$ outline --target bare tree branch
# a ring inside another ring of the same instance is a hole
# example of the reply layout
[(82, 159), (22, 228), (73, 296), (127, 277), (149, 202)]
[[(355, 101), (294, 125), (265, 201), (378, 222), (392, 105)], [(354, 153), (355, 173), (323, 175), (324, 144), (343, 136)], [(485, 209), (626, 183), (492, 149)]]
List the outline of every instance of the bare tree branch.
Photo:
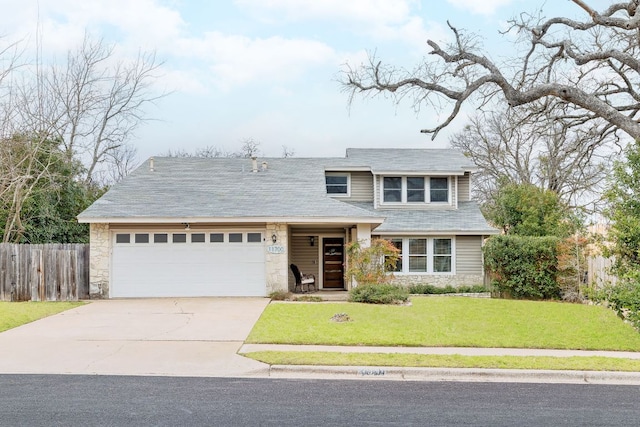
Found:
[(614, 4), (599, 14), (583, 0), (572, 0), (589, 15), (585, 21), (578, 21), (562, 17), (539, 21), (526, 14), (510, 21), (511, 30), (521, 36), (520, 42), (529, 44), (523, 57), (511, 60), (508, 65), (497, 64), (481, 53), (473, 41), (473, 36), (465, 34), (448, 22), (455, 40), (450, 46), (442, 47), (432, 39), (428, 41), (431, 59), (409, 72), (385, 65), (371, 55), (368, 63), (356, 68), (346, 66), (341, 81), (344, 90), (349, 93), (349, 103), (358, 95), (390, 93), (398, 101), (408, 96), (413, 97), (414, 103), (435, 105), (444, 100), (449, 110), (445, 119), (436, 127), (422, 130), (433, 138), (456, 118), (463, 104), (476, 96), (482, 105), (487, 105), (497, 94), (501, 94), (510, 107), (517, 107), (550, 98), (556, 99), (575, 108), (577, 113), (594, 120), (603, 119), (607, 129), (612, 126), (636, 139), (640, 138), (640, 106), (638, 91), (640, 84), (640, 17), (639, 0), (633, 0)]

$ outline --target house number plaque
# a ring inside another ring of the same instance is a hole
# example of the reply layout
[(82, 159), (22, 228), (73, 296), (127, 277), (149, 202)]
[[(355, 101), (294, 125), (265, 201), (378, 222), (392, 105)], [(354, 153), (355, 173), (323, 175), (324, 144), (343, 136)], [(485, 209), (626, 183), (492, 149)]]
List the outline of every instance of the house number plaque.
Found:
[(267, 251), (270, 253), (275, 254), (282, 254), (286, 251), (285, 250), (284, 246), (276, 245), (271, 245), (267, 247)]

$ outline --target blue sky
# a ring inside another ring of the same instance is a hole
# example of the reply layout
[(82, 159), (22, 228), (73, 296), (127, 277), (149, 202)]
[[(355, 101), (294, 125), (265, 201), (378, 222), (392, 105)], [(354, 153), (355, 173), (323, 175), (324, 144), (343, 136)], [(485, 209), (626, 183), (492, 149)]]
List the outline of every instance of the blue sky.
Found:
[[(347, 147), (447, 147), (449, 136), (465, 124), (464, 114), (434, 141), (418, 130), (435, 125), (439, 112), (425, 106), (417, 114), (409, 103), (396, 105), (388, 99), (359, 99), (350, 107), (336, 80), (343, 63), (356, 65), (365, 60), (368, 51), (375, 51), (383, 61), (410, 68), (428, 53), (425, 42), (429, 38), (445, 43), (450, 37), (445, 21), (482, 36), (485, 49), (494, 60), (501, 61), (511, 48), (508, 40), (497, 35), (508, 19), (523, 11), (543, 10), (545, 15), (584, 18), (585, 13), (569, 0), (549, 0), (547, 4), (533, 0), (228, 0), (0, 0), (0, 25), (6, 40), (20, 39), (33, 42), (39, 25), (45, 50), (61, 57), (81, 41), (85, 30), (116, 45), (116, 54), (125, 58), (140, 50), (156, 50), (158, 58), (164, 61), (156, 87), (172, 93), (146, 111), (154, 120), (142, 125), (134, 140), (140, 160), (172, 150), (214, 146), (231, 151), (239, 149), (242, 139), (252, 138), (260, 143), (261, 153), (266, 156), (280, 156), (284, 144), (299, 157), (324, 156), (342, 156)], [(610, 3), (604, 0), (592, 0), (589, 4), (599, 9)], [(470, 106), (465, 114), (473, 114)]]

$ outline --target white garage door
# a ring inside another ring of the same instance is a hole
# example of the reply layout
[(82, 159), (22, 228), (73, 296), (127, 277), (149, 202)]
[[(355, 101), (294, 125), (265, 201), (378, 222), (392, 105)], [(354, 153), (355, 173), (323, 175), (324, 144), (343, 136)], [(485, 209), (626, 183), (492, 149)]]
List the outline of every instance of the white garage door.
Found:
[(263, 238), (264, 232), (250, 231), (202, 232), (167, 232), (149, 231), (129, 232), (114, 232), (110, 292), (110, 297), (184, 297), (207, 296), (262, 296), (266, 295), (265, 276), (265, 262)]

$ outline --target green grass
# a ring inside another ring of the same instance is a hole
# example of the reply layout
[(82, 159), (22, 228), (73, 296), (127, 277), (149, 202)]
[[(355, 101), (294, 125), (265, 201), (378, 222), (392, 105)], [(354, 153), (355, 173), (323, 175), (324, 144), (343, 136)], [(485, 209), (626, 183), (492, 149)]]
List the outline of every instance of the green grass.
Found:
[(522, 369), (601, 371), (613, 371), (636, 372), (640, 371), (640, 360), (618, 358), (596, 357), (580, 357), (516, 356), (478, 356), (444, 355), (394, 354), (370, 353), (305, 352), (290, 352), (265, 351), (242, 354), (245, 356), (271, 365), (362, 366), (427, 367), (468, 368)]
[[(495, 347), (640, 351), (640, 334), (629, 325), (622, 322), (611, 310), (598, 306), (563, 303), (453, 297), (412, 297), (412, 306), (397, 306), (335, 303), (309, 304), (273, 303), (268, 306), (247, 339), (249, 343), (309, 344), (340, 345), (393, 346)], [(346, 312), (353, 321), (337, 323), (330, 320), (333, 314)]]
[(83, 302), (0, 302), (0, 332), (55, 314), (77, 307), (84, 304)]

